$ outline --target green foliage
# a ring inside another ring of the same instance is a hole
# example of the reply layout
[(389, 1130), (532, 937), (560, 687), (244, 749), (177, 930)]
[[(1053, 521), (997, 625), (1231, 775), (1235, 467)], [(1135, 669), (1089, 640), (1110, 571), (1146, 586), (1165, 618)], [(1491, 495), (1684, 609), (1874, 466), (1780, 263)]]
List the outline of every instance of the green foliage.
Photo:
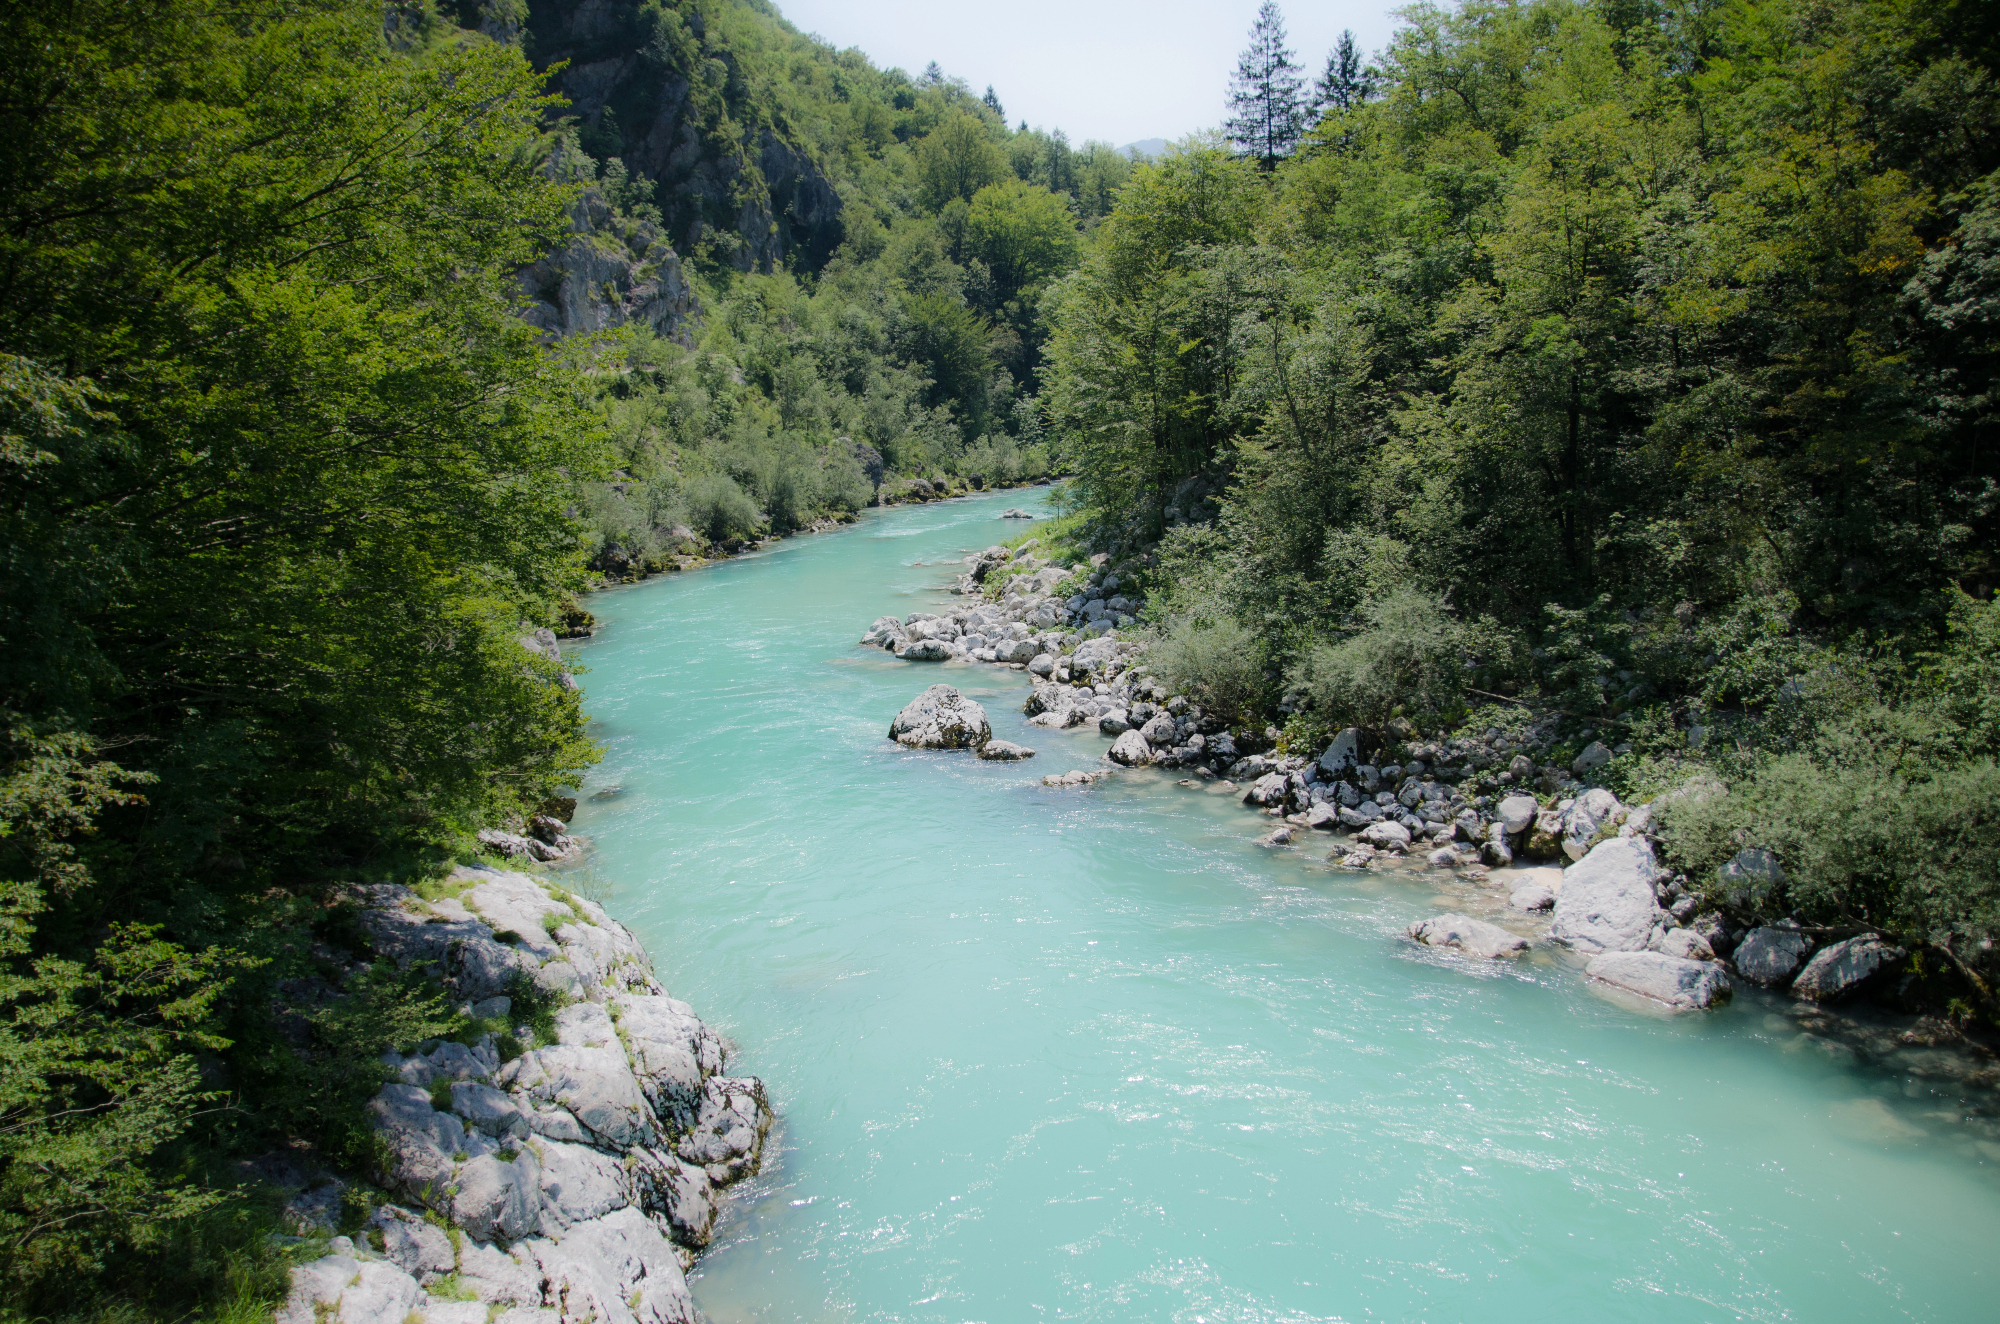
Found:
[[(308, 958), (305, 922), (330, 874), (411, 865), (497, 813), (535, 805), (594, 759), (576, 694), (517, 640), (581, 585), (577, 485), (608, 467), (582, 353), (544, 345), (516, 316), (512, 273), (565, 234), (572, 189), (543, 170), (550, 99), (515, 48), (461, 38), (426, 6), (249, 3), (224, 9), (171, 1), (137, 8), (99, 3), (10, 9), (0, 40), (0, 463), (8, 476), (0, 506), (0, 714), (0, 1264), (16, 1301), (80, 1312), (266, 1314), (283, 1269), (256, 1249), (269, 1223), (221, 1172), (241, 1148), (302, 1138), (336, 1159), (366, 1157), (359, 1106), (379, 1081), (382, 1046), (449, 1031), (453, 1022), (422, 977), (380, 971), (346, 982)], [(325, 986), (281, 1037), (270, 1013), (280, 982)], [(630, 208), (647, 206), (640, 184), (608, 174)]]
[(511, 1002), (510, 1017), (517, 1027), (526, 1027), (531, 1041), (524, 1044), (516, 1042), (515, 1049), (523, 1050), (556, 1042), (558, 1037), (554, 1021), (555, 1013), (568, 1003), (568, 999), (559, 993), (544, 988), (523, 972), (510, 981), (508, 992)]
[(250, 964), (239, 953), (212, 949), (197, 956), (157, 937), (156, 927), (116, 925), (88, 962), (29, 954), (31, 931), (22, 921), (39, 908), (32, 886), (18, 885), (12, 895), (0, 983), (0, 1260), (10, 1281), (32, 1287), (57, 1277), (93, 1273), (117, 1247), (158, 1248), (177, 1224), (213, 1208), (226, 1194), (162, 1176), (147, 1164), (154, 1151), (189, 1129), (201, 1107), (217, 1103), (219, 1093), (203, 1089), (195, 1054), (229, 1047), (212, 1029), (217, 1002), (231, 972)]
[(246, 1065), (246, 1075), (254, 1084), (266, 1118), (280, 1133), (309, 1139), (329, 1156), (356, 1170), (371, 1169), (375, 1158), (373, 1132), (367, 1127), (362, 1107), (389, 1076), (380, 1056), (387, 1048), (407, 1054), (426, 1041), (455, 1037), (462, 1025), (436, 981), (421, 970), (401, 971), (383, 962), (348, 980), (340, 996), (298, 1013), (306, 1031), (304, 1046), (296, 1047), (266, 1038), (261, 1055)]
[(1039, 401), (1099, 548), (1126, 554), (1157, 546), (1160, 643), (1192, 685), (1198, 621), (1225, 622), (1305, 700), (1298, 735), (1404, 710), (1448, 725), (1470, 698), (1518, 696), (1520, 715), (1558, 710), (1567, 741), (1633, 742), (1609, 776), (1635, 795), (1719, 775), (1729, 795), (1681, 800), (1665, 816), (1686, 867), (1706, 872), (1749, 841), (1778, 851), (1792, 881), (1774, 902), (1827, 925), (1872, 926), (1991, 959), (1992, 770), (2000, 646), (1988, 601), (2000, 580), (2000, 452), (1991, 445), (2000, 255), (1995, 48), (1954, 11), (1896, 0), (1647, 5), (1531, 0), (1410, 6), (1375, 71), (1348, 60), (1338, 105), (1289, 157), (1260, 146), (1269, 172), (1196, 141), (1135, 172), (1043, 308), (1050, 324)]
[(1079, 254), (1079, 235), (1069, 200), (1046, 189), (1017, 180), (1008, 180), (981, 188), (972, 198), (966, 221), (966, 242), (972, 254), (990, 269), (1002, 297), (1011, 297), (1025, 288), (1037, 287), (1069, 270)]
[(1198, 597), (1187, 602), (1167, 618), (1146, 655), (1151, 668), (1174, 692), (1184, 694), (1224, 721), (1235, 721), (1256, 714), (1268, 699), (1265, 654), (1257, 634), (1234, 618), (1223, 603)]
[(695, 528), (717, 544), (750, 536), (759, 523), (759, 513), (749, 497), (728, 474), (709, 474), (689, 485), (686, 494), (688, 518)]
[(1331, 730), (1350, 725), (1378, 725), (1404, 709), (1410, 717), (1429, 719), (1456, 714), (1462, 705), (1464, 658), (1475, 647), (1475, 631), (1454, 618), (1439, 599), (1406, 586), (1365, 603), (1358, 612), (1357, 629), (1337, 642), (1318, 646), (1306, 654), (1290, 679), (1294, 689), (1311, 699), (1314, 710)]
[(918, 144), (915, 167), (916, 179), (923, 205), (936, 212), (954, 200), (970, 201), (979, 191), (1000, 179), (1008, 167), (981, 120), (963, 111), (953, 111)]
[(1814, 679), (1759, 715), (1744, 717), (1706, 741), (1700, 762), (1669, 738), (1660, 741), (1677, 781), (1703, 770), (1727, 783), (1726, 794), (1668, 796), (1659, 802), (1661, 827), (1672, 861), (1698, 879), (1715, 879), (1717, 869), (1745, 845), (1772, 850), (1785, 866), (1784, 884), (1752, 903), (1764, 917), (1793, 913), (1827, 927), (1877, 930), (1912, 945), (1931, 944), (1983, 965), (1983, 944), (2000, 930), (2000, 889), (1990, 865), (2000, 847), (2000, 732), (1985, 714), (1991, 703), (1994, 636), (2000, 608), (1959, 595), (1947, 608), (1953, 627), (1941, 646), (1915, 657), (1823, 657)]

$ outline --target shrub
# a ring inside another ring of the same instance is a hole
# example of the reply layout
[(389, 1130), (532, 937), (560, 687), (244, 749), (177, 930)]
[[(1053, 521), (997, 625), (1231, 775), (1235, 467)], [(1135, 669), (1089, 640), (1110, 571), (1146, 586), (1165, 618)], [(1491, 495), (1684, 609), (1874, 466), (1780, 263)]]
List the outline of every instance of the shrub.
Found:
[(2000, 933), (2000, 880), (1990, 863), (2000, 856), (2000, 768), (1988, 757), (1954, 764), (1936, 759), (1934, 713), (1874, 705), (1825, 729), (1809, 749), (1758, 757), (1724, 795), (1668, 802), (1660, 813), (1671, 862), (1706, 881), (1743, 845), (1769, 848), (1784, 863), (1785, 882), (1768, 897), (1763, 918), (1794, 912), (1811, 923), (1872, 928), (1918, 940), (1982, 940)]
[(711, 474), (696, 479), (687, 486), (684, 494), (691, 526), (717, 544), (735, 538), (746, 538), (754, 534), (760, 521), (759, 512), (750, 498), (734, 480), (725, 474)]
[(1463, 657), (1475, 641), (1475, 630), (1453, 618), (1440, 599), (1408, 587), (1398, 587), (1363, 605), (1358, 612), (1361, 628), (1344, 639), (1310, 649), (1293, 670), (1290, 683), (1331, 726), (1378, 724), (1399, 708), (1431, 715), (1458, 708), (1463, 694)]
[(1147, 654), (1152, 670), (1176, 692), (1187, 695), (1209, 712), (1227, 721), (1254, 714), (1266, 696), (1264, 651), (1256, 634), (1210, 599), (1201, 597), (1169, 617)]
[[(1765, 715), (1740, 720), (1731, 740), (1710, 740), (1709, 767), (1730, 786), (1723, 796), (1663, 798), (1657, 811), (1669, 861), (1713, 887), (1719, 867), (1744, 846), (1769, 849), (1783, 862), (1784, 881), (1756, 901), (1757, 918), (1794, 914), (1811, 925), (1881, 930), (1908, 944), (1931, 944), (1972, 965), (1991, 964), (1990, 942), (2000, 934), (2000, 778), (1992, 721), (1993, 643), (2000, 608), (1964, 599), (1954, 604), (1946, 646), (1906, 667), (1899, 659), (1843, 660), (1837, 683), (1809, 685)], [(1682, 770), (1701, 770), (1683, 757)]]

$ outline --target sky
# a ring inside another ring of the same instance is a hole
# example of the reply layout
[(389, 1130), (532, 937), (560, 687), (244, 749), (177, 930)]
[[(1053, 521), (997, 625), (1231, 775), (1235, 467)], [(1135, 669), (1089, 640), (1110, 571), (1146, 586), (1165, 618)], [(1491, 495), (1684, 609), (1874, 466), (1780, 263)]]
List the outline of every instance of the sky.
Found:
[[(879, 67), (899, 66), (914, 75), (932, 60), (980, 93), (991, 83), (1011, 122), (1065, 131), (1073, 143), (1097, 138), (1118, 145), (1151, 138), (1175, 139), (1222, 123), (1227, 83), (1256, 15), (1258, 0), (1007, 0), (775, 0), (784, 16), (801, 31), (815, 33), (838, 48), (859, 47)], [(1316, 75), (1343, 28), (1351, 28), (1364, 52), (1383, 47), (1393, 29), (1392, 4), (1373, 0), (1322, 0), (1284, 8), (1290, 45)]]

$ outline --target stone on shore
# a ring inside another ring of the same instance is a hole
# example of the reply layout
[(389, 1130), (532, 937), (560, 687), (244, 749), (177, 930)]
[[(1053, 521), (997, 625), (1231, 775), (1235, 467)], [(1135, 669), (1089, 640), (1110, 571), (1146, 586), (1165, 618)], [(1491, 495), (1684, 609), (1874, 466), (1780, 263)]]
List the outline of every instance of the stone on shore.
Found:
[(1547, 910), (1554, 906), (1557, 896), (1545, 883), (1531, 882), (1515, 888), (1509, 896), (1509, 905), (1515, 909), (1530, 912)]
[(1378, 849), (1402, 850), (1408, 847), (1412, 839), (1408, 829), (1398, 822), (1383, 820), (1371, 824), (1358, 835), (1361, 841)]
[(1739, 974), (1756, 983), (1769, 987), (1780, 987), (1789, 982), (1804, 962), (1811, 945), (1807, 936), (1793, 929), (1766, 926), (1750, 930), (1733, 951), (1733, 961)]
[(1119, 735), (1111, 747), (1108, 756), (1115, 763), (1129, 767), (1144, 766), (1152, 761), (1153, 755), (1151, 747), (1140, 731), (1128, 729)]
[(1425, 945), (1457, 948), (1468, 955), (1491, 959), (1515, 954), (1528, 949), (1528, 942), (1498, 926), (1454, 912), (1417, 921), (1409, 927), (1410, 936)]
[(1636, 952), (1644, 949), (1655, 925), (1665, 916), (1657, 902), (1656, 884), (1661, 873), (1651, 844), (1645, 837), (1609, 839), (1598, 844), (1584, 858), (1565, 872), (1550, 934), (1553, 940), (1588, 954), (1610, 951)]
[(483, 1324), (491, 1315), (518, 1324), (549, 1324), (591, 1318), (622, 1324), (696, 1324), (683, 1273), (684, 1257), (707, 1241), (715, 1189), (755, 1171), (772, 1120), (761, 1084), (722, 1076), (722, 1042), (659, 985), (636, 938), (587, 899), (555, 893), (528, 876), (470, 865), (452, 876), (466, 887), (448, 899), (427, 900), (396, 884), (360, 886), (360, 924), (380, 954), (404, 962), (437, 961), (457, 995), (500, 1017), (512, 1008), (491, 986), (524, 974), (577, 998), (553, 1014), (554, 1038), (502, 1063), (499, 1038), (489, 1032), (473, 1045), (444, 1041), (425, 1053), (383, 1055), (390, 1079), (367, 1105), (384, 1186), (410, 1206), (378, 1205), (365, 1238), (332, 1237), (326, 1254), (291, 1269), (291, 1293), (276, 1314), (280, 1324), (397, 1324), (417, 1316), (431, 1324)]
[(1522, 795), (1503, 797), (1497, 808), (1498, 820), (1507, 836), (1514, 837), (1525, 831), (1535, 820), (1539, 806), (1533, 797)]
[(1907, 955), (1902, 949), (1884, 944), (1876, 935), (1863, 934), (1828, 946), (1813, 956), (1793, 981), (1792, 993), (1820, 1003), (1833, 1003), (1852, 997), (1896, 969)]
[(1586, 975), (1615, 987), (1682, 1009), (1706, 1008), (1728, 1000), (1734, 990), (1724, 971), (1717, 965), (1656, 952), (1636, 951), (1608, 951), (1595, 956), (1586, 967)]
[(1331, 777), (1341, 777), (1351, 772), (1359, 765), (1359, 729), (1350, 727), (1339, 732), (1320, 756), (1318, 762), (1324, 773)]
[(1674, 928), (1661, 935), (1656, 943), (1649, 943), (1649, 949), (1668, 955), (1690, 960), (1711, 961), (1715, 959), (1715, 953), (1702, 934), (1688, 928)]
[(897, 715), (889, 731), (890, 738), (907, 747), (926, 749), (977, 749), (991, 739), (991, 727), (983, 708), (949, 685), (932, 685)]
[(996, 761), (1010, 761), (1021, 760), (1033, 757), (1036, 751), (1031, 748), (1012, 742), (1001, 740), (988, 740), (978, 748), (978, 757), (983, 760)]
[(1594, 788), (1579, 795), (1562, 819), (1562, 851), (1571, 860), (1579, 860), (1586, 854), (1591, 842), (1603, 827), (1624, 810), (1614, 793), (1600, 788)]

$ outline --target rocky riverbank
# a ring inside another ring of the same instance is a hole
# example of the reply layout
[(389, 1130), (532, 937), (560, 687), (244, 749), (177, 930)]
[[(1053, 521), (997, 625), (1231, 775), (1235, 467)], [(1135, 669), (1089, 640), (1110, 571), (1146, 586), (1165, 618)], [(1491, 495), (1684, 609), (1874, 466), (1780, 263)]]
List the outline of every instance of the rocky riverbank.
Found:
[[(1428, 739), (1399, 719), (1380, 730), (1344, 729), (1318, 754), (1278, 753), (1276, 730), (1232, 730), (1148, 673), (1141, 642), (1117, 637), (1143, 603), (1098, 556), (1089, 565), (1045, 562), (1032, 539), (1017, 551), (996, 546), (970, 556), (952, 591), (993, 599), (962, 610), (876, 618), (859, 641), (910, 662), (983, 663), (1027, 671), (1034, 684), (1023, 706), (1031, 724), (1057, 731), (1082, 728), (1110, 741), (1103, 757), (1115, 767), (1181, 770), (1180, 786), (1239, 796), (1245, 806), (1276, 820), (1261, 844), (1304, 849), (1322, 832), (1341, 868), (1443, 871), (1504, 896), (1505, 924), (1454, 912), (1411, 927), (1412, 940), (1484, 958), (1509, 957), (1546, 942), (1588, 957), (1587, 977), (1675, 1008), (1705, 1008), (1728, 1000), (1738, 978), (1824, 1006), (1870, 996), (1917, 1011), (1922, 1001), (1907, 953), (1866, 932), (1813, 933), (1786, 917), (1756, 923), (1754, 897), (1782, 875), (1782, 864), (1765, 850), (1744, 850), (1713, 880), (1692, 880), (1664, 869), (1652, 830), (1652, 804), (1629, 806), (1589, 778), (1625, 751), (1592, 739), (1564, 763), (1553, 761), (1557, 730), (1524, 714), (1514, 727)], [(985, 712), (948, 685), (933, 685), (892, 723), (890, 737), (915, 748), (970, 748), (984, 757), (1022, 758), (1034, 751), (992, 738)], [(1086, 786), (1101, 773), (1050, 774), (1046, 785)], [(1676, 794), (1712, 794), (1721, 788), (1696, 782)]]
[(379, 1159), (370, 1173), (305, 1175), (286, 1213), (301, 1234), (324, 1244), (326, 1253), (295, 1268), (279, 1324), (491, 1324), (694, 1324), (697, 1317), (683, 1274), (713, 1234), (720, 1191), (758, 1169), (774, 1118), (759, 1080), (726, 1075), (726, 1044), (659, 983), (637, 938), (594, 903), (528, 874), (468, 865), (422, 893), (391, 884), (355, 889), (356, 926), (374, 959), (427, 975), (458, 1004), (469, 1032), (382, 1058), (389, 1077), (368, 1107)]

